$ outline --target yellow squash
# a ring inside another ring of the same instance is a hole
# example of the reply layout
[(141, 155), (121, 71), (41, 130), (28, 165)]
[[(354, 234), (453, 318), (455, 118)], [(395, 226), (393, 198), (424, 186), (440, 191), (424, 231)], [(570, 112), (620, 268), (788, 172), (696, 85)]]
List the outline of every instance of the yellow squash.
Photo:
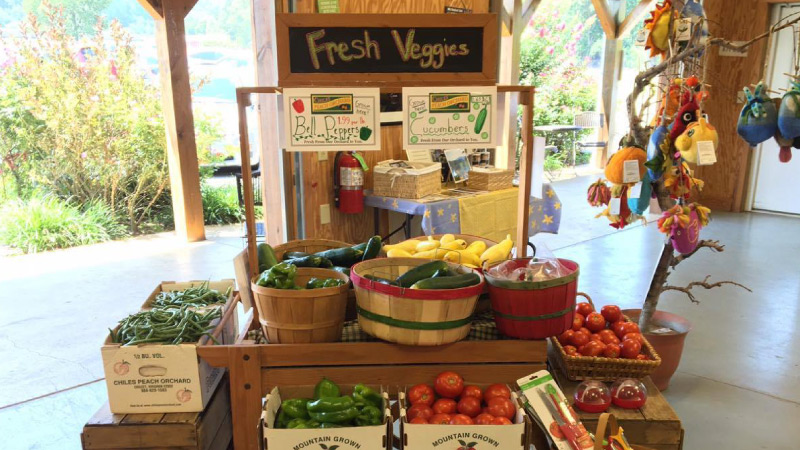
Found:
[(432, 236), (428, 236), (428, 241), (421, 241), (416, 247), (416, 252), (423, 252), (435, 249), (440, 247), (441, 242), (432, 238)]
[(482, 264), (488, 262), (490, 264), (507, 259), (513, 246), (513, 242), (509, 234), (506, 239), (484, 251), (480, 257), (480, 261)]
[(414, 239), (410, 239), (394, 245), (388, 244), (383, 246), (384, 251), (388, 252), (393, 249), (399, 249), (407, 252), (412, 253), (416, 251), (416, 247), (421, 241)]
[(443, 246), (444, 245), (455, 240), (455, 236), (452, 234), (445, 234), (440, 238), (440, 242)]
[(450, 252), (453, 250), (448, 250), (436, 248), (433, 249), (415, 253), (413, 255), (414, 258), (429, 259), (442, 259), (446, 253)]
[(469, 245), (466, 249), (466, 250), (471, 252), (477, 256), (479, 256), (483, 254), (487, 247), (486, 243), (482, 241), (476, 241), (469, 244)]
[(473, 253), (465, 250), (453, 250), (446, 253), (443, 258), (445, 261), (458, 264), (462, 264), (475, 266), (479, 266), (481, 262), (479, 258)]
[(440, 247), (440, 248), (452, 250), (464, 250), (467, 246), (466, 242), (462, 239), (457, 239), (446, 243), (442, 243)]
[(387, 253), (387, 257), (391, 258), (398, 257), (411, 257), (414, 255), (413, 254), (404, 250), (400, 248), (391, 248)]

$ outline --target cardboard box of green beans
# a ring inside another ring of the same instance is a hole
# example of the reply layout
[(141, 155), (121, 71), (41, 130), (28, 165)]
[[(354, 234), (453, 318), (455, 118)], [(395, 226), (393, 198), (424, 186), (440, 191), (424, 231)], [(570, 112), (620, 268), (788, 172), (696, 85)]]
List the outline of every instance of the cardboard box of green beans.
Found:
[(162, 282), (151, 294), (142, 306), (142, 310), (121, 320), (118, 325), (109, 330), (109, 335), (101, 349), (111, 413), (139, 413), (200, 412), (205, 407), (224, 373), (224, 369), (211, 367), (197, 356), (197, 344), (211, 339), (224, 345), (232, 343), (235, 336), (236, 325), (234, 319), (221, 323), (222, 315), (232, 303), (234, 284), (233, 280), (222, 281)]

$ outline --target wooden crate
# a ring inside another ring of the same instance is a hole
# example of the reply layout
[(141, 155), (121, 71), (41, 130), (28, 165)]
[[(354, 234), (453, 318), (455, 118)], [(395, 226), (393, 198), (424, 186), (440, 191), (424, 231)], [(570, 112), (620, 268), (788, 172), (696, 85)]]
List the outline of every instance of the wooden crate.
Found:
[(470, 170), (467, 182), (467, 186), (472, 189), (476, 189), (490, 191), (513, 188), (513, 183), (514, 171), (510, 170), (501, 170), (489, 172), (482, 171)]
[(133, 414), (112, 414), (107, 403), (86, 423), (81, 434), (82, 447), (86, 450), (102, 449), (106, 450), (157, 449), (194, 450), (227, 450), (232, 444), (232, 419), (230, 405), (230, 394), (228, 381), (226, 376), (218, 387), (204, 411), (197, 413)]
[[(634, 410), (620, 408), (612, 405), (607, 411), (614, 414), (631, 444), (640, 445), (655, 450), (681, 450), (683, 446), (683, 438), (684, 432), (680, 419), (664, 397), (656, 387), (649, 376), (642, 379), (648, 393), (648, 398), (644, 407)], [(553, 375), (568, 400), (572, 401), (575, 390), (580, 382), (576, 381), (569, 381), (560, 370), (552, 370)], [(592, 432), (597, 428), (599, 413), (586, 413), (575, 408), (585, 427)]]

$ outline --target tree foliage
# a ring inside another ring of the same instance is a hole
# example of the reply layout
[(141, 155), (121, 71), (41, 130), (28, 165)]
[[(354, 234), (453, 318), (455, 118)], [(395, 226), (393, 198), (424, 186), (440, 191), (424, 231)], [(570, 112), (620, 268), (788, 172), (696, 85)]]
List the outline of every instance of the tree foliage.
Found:
[(90, 34), (93, 32), (98, 17), (105, 8), (109, 6), (112, 0), (23, 0), (22, 5), (25, 12), (34, 14), (41, 21), (49, 20), (49, 15), (48, 11), (53, 7), (60, 8), (63, 12), (63, 25), (67, 33), (74, 37), (78, 37)]

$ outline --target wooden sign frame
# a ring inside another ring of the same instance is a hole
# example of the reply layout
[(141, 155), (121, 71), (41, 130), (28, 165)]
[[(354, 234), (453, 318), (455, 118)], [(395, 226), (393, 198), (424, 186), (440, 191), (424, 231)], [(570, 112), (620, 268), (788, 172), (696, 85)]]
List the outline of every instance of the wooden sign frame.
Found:
[[(384, 87), (392, 85), (401, 86), (484, 85), (496, 85), (497, 59), (497, 14), (332, 14), (328, 15), (312, 14), (283, 13), (276, 15), (276, 34), (279, 86), (286, 87), (330, 86), (373, 86)], [(477, 27), (483, 28), (482, 72), (435, 72), (359, 73), (293, 73), (290, 66), (289, 41), (289, 28), (296, 27), (318, 27), (364, 28), (454, 28)]]

